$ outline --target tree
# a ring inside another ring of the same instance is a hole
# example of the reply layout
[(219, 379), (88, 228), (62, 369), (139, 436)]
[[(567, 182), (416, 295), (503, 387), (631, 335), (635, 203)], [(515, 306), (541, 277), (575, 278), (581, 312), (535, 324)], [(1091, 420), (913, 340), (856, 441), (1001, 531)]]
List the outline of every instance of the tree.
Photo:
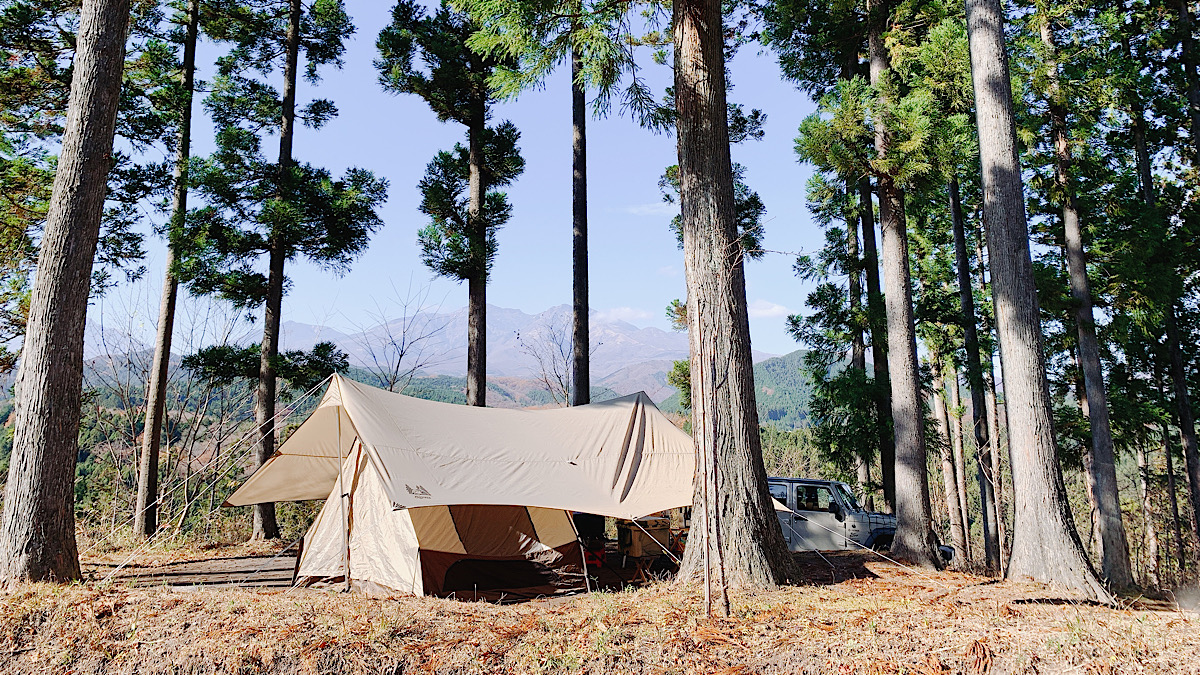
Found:
[(136, 536), (152, 536), (158, 527), (158, 468), (163, 419), (165, 413), (167, 384), (178, 283), (175, 273), (176, 243), (183, 228), (187, 210), (188, 182), (188, 164), (190, 160), (191, 122), (196, 48), (200, 11), (200, 0), (188, 0), (183, 17), (184, 28), (182, 61), (179, 74), (180, 106), (178, 111), (173, 178), (174, 187), (170, 218), (167, 228), (168, 247), (165, 264), (166, 268), (156, 334), (154, 353), (147, 390), (147, 405), (138, 474), (138, 491), (135, 509), (134, 532)]
[(64, 136), (41, 245), (17, 387), (18, 396), (8, 480), (0, 529), (0, 555), (4, 578), (65, 581), (79, 578), (80, 571), (74, 531), (73, 478), (80, 418), (83, 342), (89, 285), (106, 193), (122, 81), (126, 31), (131, 11), (128, 0), (87, 0), (82, 7)]
[[(675, 123), (677, 133), (691, 366), (693, 432), (698, 453), (694, 522), (679, 575), (683, 579), (703, 578), (720, 583), (723, 612), (729, 612), (727, 589), (731, 586), (760, 586), (784, 582), (796, 574), (768, 495), (755, 402), (743, 262), (734, 209), (734, 178), (729, 151), (722, 4), (717, 0), (675, 0), (673, 8)], [(711, 608), (710, 586), (706, 585), (707, 608)]]
[[(430, 217), (430, 223), (417, 233), (423, 263), (438, 276), (468, 282), (472, 299), (469, 312), (473, 318), (479, 307), (486, 307), (486, 288), (492, 264), (498, 249), (496, 233), (511, 217), (511, 207), (504, 193), (491, 189), (511, 184), (523, 171), (525, 166), (517, 145), (520, 135), (515, 126), (507, 121), (494, 128), (486, 128), (477, 134), (469, 134), (478, 148), (473, 150), (456, 143), (452, 152), (442, 151), (430, 162), (418, 187), (422, 195), (421, 212)], [(489, 189), (476, 212), (472, 212), (470, 190), (477, 184), (488, 185)], [(481, 389), (472, 400), (472, 378), (468, 377), (468, 405), (483, 405)], [(468, 328), (468, 372), (481, 361), (471, 361), (471, 352), (472, 339)]]
[(940, 562), (932, 532), (920, 380), (918, 367), (903, 194), (897, 180), (897, 169), (886, 166), (896, 161), (891, 152), (895, 141), (889, 125), (894, 123), (894, 84), (891, 80), (891, 57), (884, 42), (883, 25), (891, 4), (874, 0), (868, 3), (869, 20), (868, 31), (871, 83), (877, 92), (879, 108), (873, 120), (875, 130), (876, 164), (887, 167), (877, 175), (882, 242), (880, 259), (884, 285), (889, 291), (885, 297), (888, 347), (888, 368), (892, 386), (892, 415), (896, 448), (895, 505), (898, 523), (892, 550), (898, 556), (923, 566), (938, 567)]
[(1124, 588), (1133, 583), (1117, 485), (1112, 434), (1094, 315), (1079, 210), (1076, 199), (1067, 115), (1067, 96), (1060, 84), (1056, 39), (1045, 2), (1039, 5), (1041, 42), (1045, 50), (1045, 77), (1055, 161), (1055, 183), (1060, 201), (1071, 296), (1075, 306), (1074, 316), (1084, 388), (1081, 404), (1090, 424), (1091, 446), (1090, 461), (1085, 461), (1085, 468), (1097, 511), (1096, 530), (1103, 577), (1112, 585)]
[(999, 0), (967, 0), (966, 9), (984, 194), (984, 217), (988, 224), (988, 238), (996, 321), (1004, 367), (1014, 488), (1014, 541), (1007, 575), (1012, 578), (1026, 577), (1067, 586), (1095, 599), (1110, 600), (1110, 596), (1094, 572), (1081, 546), (1067, 502), (1053, 434), (1052, 407), (1047, 384), (1038, 312), (1016, 140), (1007, 51), (1004, 44), (1003, 17)]
[(468, 127), (466, 220), (462, 234), (471, 247), (468, 275), (456, 277), (468, 281), (468, 320), (467, 397), (469, 405), (486, 406), (486, 294), (487, 270), (490, 265), (488, 241), (495, 242), (488, 232), (486, 195), (490, 194), (485, 174), (485, 137), (489, 132), (487, 121), (495, 97), (488, 80), (503, 60), (478, 54), (470, 49), (468, 41), (478, 28), (469, 16), (451, 9), (445, 0), (433, 15), (426, 15), (422, 6), (412, 0), (401, 0), (392, 9), (392, 23), (381, 31), (377, 41), (380, 57), (375, 62), (383, 89), (392, 93), (417, 95), (426, 101), (441, 121), (454, 121)]
[[(256, 404), (259, 465), (273, 456), (275, 445), (276, 374), (286, 262), (299, 256), (340, 274), (368, 244), (370, 235), (382, 224), (375, 210), (386, 198), (386, 182), (363, 169), (353, 168), (337, 181), (326, 170), (296, 162), (292, 154), (296, 120), (318, 128), (337, 112), (328, 100), (315, 100), (297, 112), (296, 93), (302, 47), (306, 61), (306, 80), (316, 83), (321, 65), (340, 66), (344, 39), (354, 32), (340, 0), (319, 0), (305, 11), (300, 0), (280, 0), (256, 10), (233, 3), (217, 12), (227, 20), (212, 24), (208, 32), (216, 39), (235, 43), (232, 51), (218, 61), (218, 74), (206, 104), (217, 127), (217, 152), (194, 165), (194, 183), (209, 205), (188, 215), (188, 250), (178, 264), (179, 277), (197, 294), (218, 294), (242, 307), (264, 306), (264, 316)], [(254, 509), (254, 538), (278, 537), (273, 504), (259, 504)], [(261, 134), (268, 131), (279, 133), (278, 161), (270, 163), (261, 155)], [(281, 96), (272, 86), (251, 76), (255, 72), (264, 77), (278, 66), (282, 63), (284, 89)], [(267, 258), (266, 274), (252, 264), (260, 255)]]

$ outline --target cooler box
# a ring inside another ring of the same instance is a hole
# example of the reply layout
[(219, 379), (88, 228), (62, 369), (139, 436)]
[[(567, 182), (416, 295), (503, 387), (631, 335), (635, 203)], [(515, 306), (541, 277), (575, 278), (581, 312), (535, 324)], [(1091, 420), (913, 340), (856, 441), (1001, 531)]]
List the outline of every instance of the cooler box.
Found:
[(637, 524), (628, 520), (617, 520), (618, 551), (621, 555), (635, 557), (659, 556), (669, 547), (670, 533), (670, 519), (663, 517), (648, 517), (637, 520)]

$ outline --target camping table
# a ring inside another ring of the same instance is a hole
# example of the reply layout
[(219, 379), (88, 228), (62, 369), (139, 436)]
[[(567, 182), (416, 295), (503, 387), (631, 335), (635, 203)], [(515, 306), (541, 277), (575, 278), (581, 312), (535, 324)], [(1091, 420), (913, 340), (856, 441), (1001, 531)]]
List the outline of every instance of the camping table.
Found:
[(648, 583), (652, 580), (649, 574), (650, 568), (657, 556), (644, 556), (634, 557), (630, 556), (635, 565), (635, 574), (630, 580), (630, 584)]

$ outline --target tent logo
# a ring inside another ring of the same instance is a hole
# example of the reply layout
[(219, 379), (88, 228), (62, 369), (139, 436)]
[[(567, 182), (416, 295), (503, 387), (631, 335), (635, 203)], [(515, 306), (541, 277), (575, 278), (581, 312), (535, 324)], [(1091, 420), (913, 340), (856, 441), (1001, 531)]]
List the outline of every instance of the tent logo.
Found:
[(409, 494), (418, 499), (430, 499), (432, 494), (422, 486), (418, 485), (414, 487), (406, 484), (405, 487)]

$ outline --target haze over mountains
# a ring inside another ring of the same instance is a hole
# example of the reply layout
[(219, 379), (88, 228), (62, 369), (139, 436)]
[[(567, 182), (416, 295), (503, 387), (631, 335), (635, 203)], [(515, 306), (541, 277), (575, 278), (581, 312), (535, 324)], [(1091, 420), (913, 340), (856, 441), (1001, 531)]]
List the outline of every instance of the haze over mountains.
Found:
[[(467, 313), (464, 309), (441, 313), (420, 313), (352, 333), (296, 322), (283, 322), (281, 339), (284, 349), (309, 349), (318, 342), (331, 341), (348, 354), (353, 365), (369, 367), (373, 364), (372, 351), (378, 354), (391, 341), (403, 337), (407, 326), (409, 342), (421, 337), (414, 347), (415, 357), (426, 362), (421, 374), (462, 376), (466, 370)], [(673, 361), (688, 358), (687, 334), (670, 332), (652, 327), (641, 328), (624, 321), (607, 319), (593, 311), (591, 323), (591, 369), (594, 386), (606, 387), (620, 394), (643, 391), (659, 402), (675, 391), (666, 384), (665, 374)], [(571, 306), (561, 305), (536, 314), (488, 305), (487, 368), (489, 375), (514, 378), (533, 378), (540, 372), (537, 360), (527, 352), (530, 347), (551, 351), (570, 346)], [(774, 356), (755, 351), (755, 362)]]

